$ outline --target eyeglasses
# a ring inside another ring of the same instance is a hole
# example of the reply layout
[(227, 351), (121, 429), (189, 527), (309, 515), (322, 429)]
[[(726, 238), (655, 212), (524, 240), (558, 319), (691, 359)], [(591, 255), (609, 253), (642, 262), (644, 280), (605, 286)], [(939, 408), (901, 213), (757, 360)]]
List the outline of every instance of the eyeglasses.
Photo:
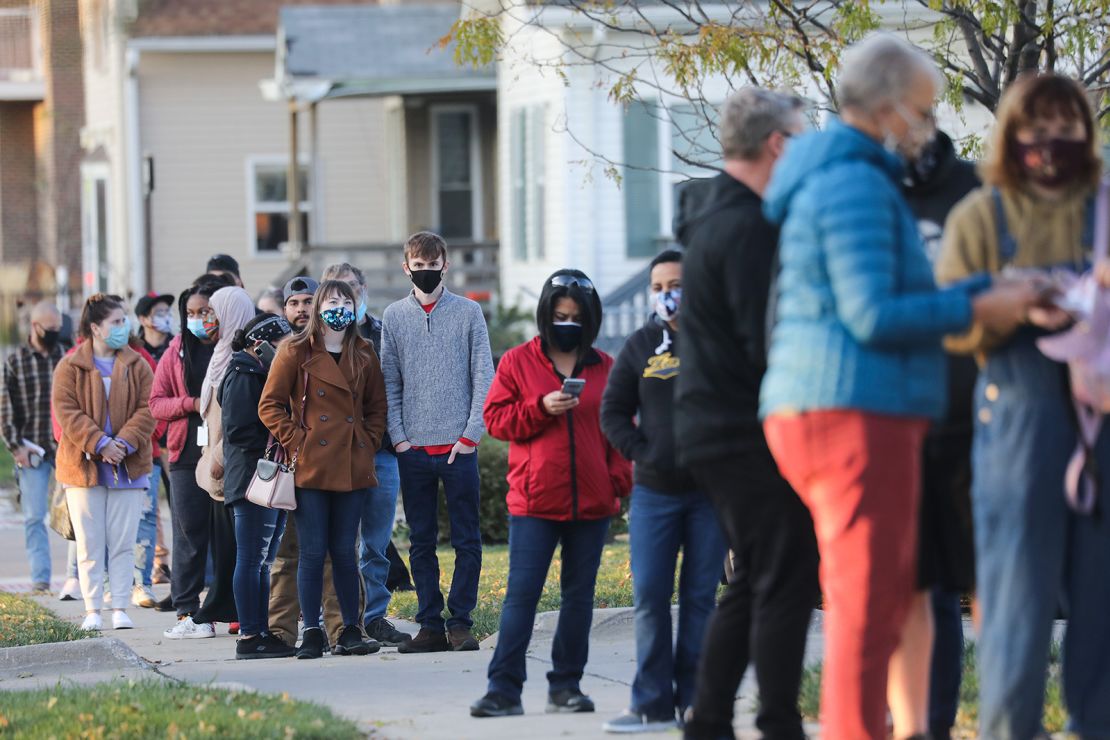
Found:
[(550, 279), (550, 284), (554, 287), (577, 287), (587, 293), (593, 293), (595, 289), (594, 285), (588, 278), (578, 277), (571, 275), (556, 275)]

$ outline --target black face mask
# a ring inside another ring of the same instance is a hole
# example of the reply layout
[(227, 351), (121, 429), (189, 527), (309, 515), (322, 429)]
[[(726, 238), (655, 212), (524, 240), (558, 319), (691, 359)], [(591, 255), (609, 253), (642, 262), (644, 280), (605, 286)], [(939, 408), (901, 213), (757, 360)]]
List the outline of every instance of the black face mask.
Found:
[(581, 324), (573, 322), (561, 322), (552, 324), (552, 337), (554, 342), (560, 351), (565, 352), (570, 352), (579, 348), (581, 344), (583, 332), (583, 328)]
[(39, 340), (43, 347), (51, 351), (57, 344), (60, 337), (60, 330), (43, 330), (42, 334), (39, 336)]
[(443, 275), (441, 270), (424, 269), (426, 270), (410, 270), (410, 278), (416, 288), (425, 294), (431, 294), (440, 285)]

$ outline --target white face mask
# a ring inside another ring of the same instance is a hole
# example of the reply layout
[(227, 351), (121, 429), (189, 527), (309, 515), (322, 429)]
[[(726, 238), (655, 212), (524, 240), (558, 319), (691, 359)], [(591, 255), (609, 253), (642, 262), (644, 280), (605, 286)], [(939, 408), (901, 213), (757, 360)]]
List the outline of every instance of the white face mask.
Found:
[(654, 294), (654, 309), (657, 316), (664, 322), (671, 322), (677, 317), (681, 302), (682, 292), (682, 288), (676, 288), (672, 290), (662, 291)]
[(171, 333), (172, 329), (172, 321), (170, 316), (164, 315), (153, 316), (151, 322), (152, 326), (155, 330), (165, 334)]

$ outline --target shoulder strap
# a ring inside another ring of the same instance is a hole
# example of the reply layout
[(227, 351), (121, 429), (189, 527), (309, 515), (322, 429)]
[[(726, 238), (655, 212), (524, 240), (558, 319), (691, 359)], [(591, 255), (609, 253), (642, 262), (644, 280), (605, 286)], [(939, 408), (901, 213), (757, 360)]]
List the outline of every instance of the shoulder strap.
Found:
[(1094, 212), (1093, 241), (1094, 260), (1095, 264), (1105, 259), (1110, 251), (1110, 180), (1102, 180), (1095, 195)]
[(1016, 255), (1017, 249), (1016, 241), (1008, 228), (1001, 191), (996, 187), (991, 189), (994, 208), (998, 245), (1000, 257), (1001, 267), (1007, 267), (1012, 262)]

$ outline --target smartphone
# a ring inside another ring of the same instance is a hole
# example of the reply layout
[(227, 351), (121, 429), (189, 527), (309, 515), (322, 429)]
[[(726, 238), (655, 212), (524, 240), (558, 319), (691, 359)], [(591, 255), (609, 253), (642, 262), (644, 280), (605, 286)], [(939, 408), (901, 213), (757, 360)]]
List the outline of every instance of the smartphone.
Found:
[(267, 341), (263, 341), (256, 347), (256, 351), (260, 358), (267, 364), (272, 363), (276, 355), (276, 351), (272, 344)]
[(562, 393), (578, 398), (584, 389), (586, 381), (580, 378), (567, 378), (564, 382), (562, 388)]

